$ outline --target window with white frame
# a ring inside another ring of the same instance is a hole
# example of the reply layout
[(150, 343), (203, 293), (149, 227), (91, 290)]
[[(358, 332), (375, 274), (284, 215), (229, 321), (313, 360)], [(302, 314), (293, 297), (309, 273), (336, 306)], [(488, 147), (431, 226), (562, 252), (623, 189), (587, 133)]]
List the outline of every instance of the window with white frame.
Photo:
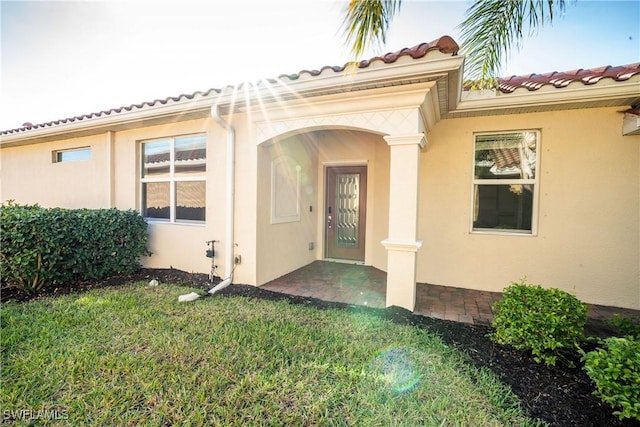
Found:
[(186, 136), (174, 137), (142, 142), (141, 147), (141, 157), (142, 161), (141, 172), (141, 208), (143, 217), (158, 221), (175, 222), (204, 222), (206, 217), (206, 138), (203, 134)]
[(502, 133), (483, 133), (474, 135), (474, 161), (472, 231), (477, 232), (485, 231), (507, 233), (536, 234), (538, 175), (538, 159), (540, 135), (538, 131), (515, 131)]
[(59, 163), (81, 161), (90, 160), (91, 156), (91, 147), (81, 147), (79, 148), (68, 149), (53, 151), (52, 154), (52, 159), (53, 163)]

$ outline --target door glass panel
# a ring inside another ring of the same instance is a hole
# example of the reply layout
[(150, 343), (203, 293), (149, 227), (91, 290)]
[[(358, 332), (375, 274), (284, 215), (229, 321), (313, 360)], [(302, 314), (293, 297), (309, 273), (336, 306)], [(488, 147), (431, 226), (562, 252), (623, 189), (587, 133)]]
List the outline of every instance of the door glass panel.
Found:
[(360, 174), (338, 174), (336, 177), (336, 213), (336, 223), (335, 242), (337, 247), (346, 247), (350, 248), (358, 246), (359, 224), (359, 198)]

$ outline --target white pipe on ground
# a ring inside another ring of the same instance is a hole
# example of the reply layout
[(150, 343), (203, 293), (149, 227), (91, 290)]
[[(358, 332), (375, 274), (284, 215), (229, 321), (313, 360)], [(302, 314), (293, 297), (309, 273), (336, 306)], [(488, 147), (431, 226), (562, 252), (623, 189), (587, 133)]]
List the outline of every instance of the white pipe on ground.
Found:
[(230, 276), (222, 281), (217, 285), (207, 292), (212, 295), (216, 292), (226, 287), (231, 284), (232, 279)]
[[(211, 117), (223, 128), (227, 131), (227, 135), (226, 178), (226, 189), (225, 206), (226, 210), (225, 239), (225, 272), (228, 276), (207, 293), (212, 294), (230, 285), (232, 281), (234, 266), (234, 208), (235, 186), (235, 128), (227, 122), (221, 117), (218, 104), (211, 107)], [(199, 298), (199, 294), (192, 292), (192, 293), (179, 296), (178, 300), (181, 302), (193, 301)]]
[(188, 302), (193, 301), (201, 297), (200, 296), (200, 295), (194, 292), (191, 293), (178, 296), (178, 301), (181, 302)]

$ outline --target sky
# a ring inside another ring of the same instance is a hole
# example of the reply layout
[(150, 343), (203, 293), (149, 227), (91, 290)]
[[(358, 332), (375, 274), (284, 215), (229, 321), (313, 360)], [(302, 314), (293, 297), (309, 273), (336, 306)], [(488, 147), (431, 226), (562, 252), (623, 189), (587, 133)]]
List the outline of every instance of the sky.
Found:
[[(138, 0), (84, 1), (10, 1), (0, 0), (0, 130), (14, 129), (26, 122), (36, 124), (169, 97), (290, 74), (344, 64), (352, 59), (341, 28), (346, 0), (260, 0), (142, 1)], [(506, 76), (640, 63), (640, 0), (614, 1), (568, 0), (564, 15), (528, 39), (505, 60), (500, 75)], [(464, 0), (403, 0), (399, 14), (393, 20), (385, 46), (366, 52), (365, 58), (434, 40), (445, 34), (460, 40), (458, 27), (471, 3)]]

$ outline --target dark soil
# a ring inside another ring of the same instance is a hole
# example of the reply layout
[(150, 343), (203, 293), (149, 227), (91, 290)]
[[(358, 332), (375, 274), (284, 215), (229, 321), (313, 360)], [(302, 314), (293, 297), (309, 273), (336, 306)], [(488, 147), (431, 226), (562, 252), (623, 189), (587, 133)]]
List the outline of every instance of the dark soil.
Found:
[[(529, 353), (493, 343), (487, 336), (492, 328), (482, 325), (472, 325), (415, 315), (409, 311), (398, 307), (379, 309), (325, 301), (315, 298), (294, 296), (270, 291), (247, 285), (231, 285), (217, 293), (215, 297), (240, 296), (270, 300), (286, 300), (293, 304), (298, 304), (321, 309), (339, 309), (360, 310), (400, 324), (415, 326), (437, 334), (447, 343), (465, 352), (475, 366), (490, 368), (518, 396), (529, 417), (543, 420), (553, 426), (640, 426), (638, 421), (628, 419), (620, 420), (613, 414), (613, 410), (593, 394), (594, 386), (584, 371), (578, 354), (574, 352), (564, 354), (565, 358), (554, 367), (536, 363)], [(174, 269), (142, 269), (135, 274), (111, 278), (97, 283), (79, 283), (73, 286), (48, 290), (47, 295), (59, 295), (88, 290), (93, 288), (117, 285), (132, 281), (157, 279), (160, 283), (172, 283), (207, 290), (212, 287), (207, 275), (188, 273)], [(604, 337), (615, 334), (614, 330), (603, 322), (589, 320), (586, 329), (586, 335)], [(4, 290), (2, 300), (28, 300), (28, 296)], [(587, 351), (595, 348), (594, 344), (586, 342), (583, 347)], [(576, 367), (570, 367), (568, 362), (573, 362)]]

